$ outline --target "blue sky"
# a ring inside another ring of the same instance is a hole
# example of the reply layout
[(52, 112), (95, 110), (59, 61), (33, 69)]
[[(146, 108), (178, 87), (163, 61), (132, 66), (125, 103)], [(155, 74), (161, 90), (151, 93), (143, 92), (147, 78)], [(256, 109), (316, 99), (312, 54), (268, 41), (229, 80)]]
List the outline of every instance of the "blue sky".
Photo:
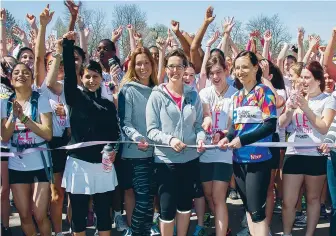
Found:
[[(152, 25), (156, 23), (164, 24), (169, 26), (171, 18), (179, 21), (182, 29), (191, 32), (196, 32), (203, 20), (206, 7), (212, 4), (216, 17), (215, 22), (219, 23), (227, 16), (233, 16), (244, 23), (249, 19), (260, 14), (268, 15), (279, 14), (280, 18), (287, 27), (295, 42), (298, 26), (304, 26), (307, 35), (313, 33), (319, 34), (323, 40), (328, 41), (331, 35), (332, 28), (336, 26), (335, 16), (336, 2), (332, 1), (265, 1), (261, 2), (251, 1), (234, 1), (214, 1), (210, 2), (200, 1), (194, 2), (188, 1), (184, 2), (172, 1), (112, 1), (84, 1), (85, 8), (102, 9), (106, 12), (106, 20), (107, 24), (111, 22), (112, 18), (111, 9), (117, 4), (128, 2), (138, 4), (142, 10), (147, 13), (147, 21), (148, 25)], [(25, 14), (28, 13), (38, 16), (42, 10), (46, 5), (46, 1), (8, 1), (1, 1), (1, 7), (6, 8), (13, 14), (15, 18), (24, 21)], [(56, 12), (50, 25), (53, 26), (58, 16), (63, 16), (65, 9), (62, 1), (49, 1), (51, 9)], [(51, 27), (47, 27), (49, 32)]]

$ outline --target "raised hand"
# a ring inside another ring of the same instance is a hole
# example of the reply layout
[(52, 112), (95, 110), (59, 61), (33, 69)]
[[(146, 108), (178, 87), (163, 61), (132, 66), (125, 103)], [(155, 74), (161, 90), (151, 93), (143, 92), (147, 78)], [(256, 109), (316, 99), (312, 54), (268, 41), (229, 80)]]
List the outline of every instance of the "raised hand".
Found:
[(80, 5), (81, 7), (81, 2), (78, 3), (78, 5), (75, 4), (73, 0), (67, 0), (64, 2), (65, 6), (69, 9), (71, 15), (75, 17), (77, 17), (79, 11)]
[(14, 27), (13, 25), (12, 31), (14, 35), (23, 41), (23, 40), (27, 39), (26, 34), (23, 30), (16, 25)]
[(214, 8), (210, 6), (209, 6), (206, 11), (205, 17), (205, 21), (208, 25), (209, 24), (214, 20), (216, 16), (212, 14), (214, 13), (213, 12)]
[(4, 21), (5, 22), (7, 18), (6, 16), (6, 12), (5, 8), (1, 8), (0, 15), (0, 21)]
[(223, 33), (225, 33), (230, 34), (235, 24), (234, 19), (234, 17), (231, 18), (229, 17), (224, 19), (223, 28)]
[(78, 14), (77, 19), (77, 23), (80, 30), (83, 30), (84, 28), (84, 22), (80, 14), (79, 16)]
[(309, 48), (313, 49), (318, 47), (319, 42), (320, 40), (320, 36), (309, 36)]
[(268, 80), (270, 79), (269, 68), (269, 64), (267, 60), (261, 60), (259, 64), (262, 70), (263, 74), (263, 78), (264, 78)]
[(76, 33), (74, 31), (71, 31), (67, 32), (67, 33), (63, 35), (63, 39), (65, 39), (65, 38), (69, 40), (73, 40), (73, 42), (76, 38)]
[(322, 55), (325, 51), (326, 49), (326, 46), (319, 46), (319, 51)]
[(210, 47), (214, 44), (212, 43), (215, 43), (219, 37), (219, 33), (220, 35), (219, 31), (216, 31), (213, 35), (207, 42), (206, 46), (209, 47)]
[(174, 20), (172, 20), (171, 23), (172, 29), (174, 32), (175, 33), (179, 31), (180, 31), (179, 26), (180, 23)]
[(165, 51), (165, 50), (167, 47), (169, 43), (169, 38), (168, 36), (166, 40), (165, 40), (161, 37), (159, 37), (156, 41), (156, 45), (160, 51)]
[(303, 42), (304, 38), (304, 34), (305, 32), (303, 27), (299, 27), (298, 30), (298, 42), (301, 43)]
[(90, 37), (90, 32), (91, 32), (89, 28), (84, 28), (84, 36), (88, 41), (89, 35)]
[(270, 30), (266, 30), (266, 32), (264, 34), (264, 38), (265, 42), (270, 42), (272, 38), (272, 34)]
[(122, 35), (123, 28), (121, 27), (123, 26), (119, 26), (117, 29), (113, 30), (112, 35), (112, 41), (115, 43), (119, 40)]
[(47, 24), (51, 21), (54, 14), (54, 10), (53, 12), (50, 12), (49, 5), (49, 3), (47, 6), (40, 15), (40, 24), (43, 26), (47, 26)]
[(26, 15), (26, 19), (29, 24), (31, 27), (35, 25), (36, 25), (36, 17), (34, 15), (30, 14), (27, 13)]
[(14, 40), (11, 38), (7, 38), (7, 40), (6, 47), (8, 52), (12, 52), (14, 49)]

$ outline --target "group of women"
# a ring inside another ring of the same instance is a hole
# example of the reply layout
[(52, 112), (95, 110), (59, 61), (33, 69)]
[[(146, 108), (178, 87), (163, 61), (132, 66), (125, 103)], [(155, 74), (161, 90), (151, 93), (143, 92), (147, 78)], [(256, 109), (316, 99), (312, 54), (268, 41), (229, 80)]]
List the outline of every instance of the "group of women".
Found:
[[(152, 235), (157, 233), (153, 225), (153, 218), (159, 215), (161, 235), (187, 235), (194, 200), (198, 221), (194, 235), (205, 235), (203, 219), (207, 206), (215, 219), (215, 235), (230, 235), (228, 210), (226, 200), (232, 176), (245, 207), (250, 235), (269, 236), (274, 204), (274, 185), (277, 173), (281, 169), (283, 236), (291, 235), (298, 202), (304, 191), (307, 201), (307, 236), (313, 235), (320, 216), (321, 195), (326, 178), (328, 161), (328, 182), (332, 200), (331, 235), (335, 234), (336, 221), (335, 156), (324, 143), (320, 148), (288, 145), (287, 149), (263, 146), (263, 142), (313, 143), (335, 142), (333, 121), (336, 114), (336, 101), (333, 95), (336, 64), (330, 63), (330, 55), (336, 44), (335, 29), (325, 52), (322, 64), (308, 56), (279, 56), (277, 64), (271, 61), (268, 52), (270, 33), (265, 34), (264, 50), (261, 56), (255, 49), (234, 53), (230, 58), (227, 47), (236, 48), (230, 37), (230, 32), (234, 24), (231, 19), (224, 24), (224, 33), (219, 49), (210, 50), (218, 35), (210, 39), (203, 54), (198, 50), (207, 26), (212, 22), (212, 9), (207, 9), (205, 21), (201, 29), (186, 49), (187, 40), (178, 29), (174, 31), (184, 50), (158, 39), (157, 45), (148, 49), (139, 42), (133, 46), (128, 63), (121, 67), (115, 40), (103, 39), (97, 47), (98, 61), (87, 59), (82, 48), (75, 45), (76, 34), (70, 24), (69, 32), (56, 42), (55, 51), (46, 53), (45, 44), (46, 27), (53, 16), (48, 7), (41, 14), (35, 49), (22, 48), (16, 58), (2, 56), (1, 99), (1, 152), (21, 152), (29, 148), (46, 147), (56, 148), (64, 145), (95, 141), (111, 141), (110, 145), (96, 145), (72, 149), (67, 152), (59, 150), (34, 152), (1, 159), (1, 174), (2, 182), (1, 201), (2, 235), (10, 235), (9, 222), (9, 190), (13, 193), (14, 202), (20, 216), (22, 229), (25, 235), (36, 235), (35, 222), (41, 235), (51, 235), (52, 227), (57, 236), (62, 235), (62, 210), (65, 191), (69, 197), (68, 218), (75, 236), (85, 235), (88, 213), (94, 211), (97, 219), (96, 228), (100, 236), (110, 235), (113, 209), (117, 229), (125, 235)], [(2, 33), (6, 17), (3, 9), (1, 13)], [(121, 208), (126, 209), (127, 223), (123, 222)], [(2, 45), (2, 55), (9, 55)], [(76, 6), (68, 6), (71, 13)], [(127, 68), (124, 75), (120, 68)], [(252, 37), (250, 41), (254, 44), (256, 39)], [(119, 145), (120, 140), (129, 141)], [(311, 41), (311, 48), (317, 46)], [(195, 58), (203, 58), (203, 62)]]

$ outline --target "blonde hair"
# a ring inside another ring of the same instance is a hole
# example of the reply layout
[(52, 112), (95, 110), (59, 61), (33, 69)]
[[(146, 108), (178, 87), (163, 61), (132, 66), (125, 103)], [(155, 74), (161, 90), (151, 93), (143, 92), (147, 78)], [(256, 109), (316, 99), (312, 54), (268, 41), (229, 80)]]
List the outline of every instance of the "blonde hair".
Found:
[(147, 55), (152, 67), (152, 72), (150, 76), (150, 85), (153, 86), (158, 85), (157, 73), (157, 66), (148, 48), (141, 47), (137, 47), (132, 53), (127, 72), (123, 78), (121, 82), (120, 87), (130, 82), (139, 82), (139, 78), (138, 80), (135, 70), (136, 55), (144, 54)]
[(295, 63), (289, 68), (293, 70), (295, 74), (299, 77), (301, 76), (301, 71), (302, 73), (303, 67), (304, 67), (302, 62), (297, 62)]

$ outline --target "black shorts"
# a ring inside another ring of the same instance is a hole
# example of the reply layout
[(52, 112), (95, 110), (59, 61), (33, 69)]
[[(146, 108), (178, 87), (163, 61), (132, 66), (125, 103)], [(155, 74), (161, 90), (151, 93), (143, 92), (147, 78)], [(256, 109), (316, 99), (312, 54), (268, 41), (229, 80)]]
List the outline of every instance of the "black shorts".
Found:
[[(268, 188), (270, 181), (272, 166), (272, 162), (273, 161), (269, 160), (261, 162), (255, 163), (239, 163), (233, 162), (233, 168), (235, 180), (237, 184), (237, 189), (242, 199), (244, 205), (247, 211), (251, 214), (252, 218), (253, 222), (258, 223), (266, 218), (265, 209)], [(258, 219), (254, 221), (253, 219)]]
[(326, 171), (327, 157), (325, 156), (317, 156), (297, 155), (285, 155), (283, 169), (283, 174), (298, 174), (315, 176), (326, 175)]
[(232, 175), (233, 171), (232, 164), (226, 163), (215, 162), (211, 163), (200, 163), (200, 177), (202, 182), (217, 181), (230, 182)]
[[(52, 161), (53, 165), (53, 172), (55, 173), (59, 173), (63, 172), (65, 168), (65, 164), (67, 159), (67, 150), (61, 149), (63, 150), (52, 150), (51, 152)], [(64, 137), (53, 137), (51, 141), (49, 143), (49, 147), (52, 149), (58, 148), (59, 147), (66, 146), (68, 143), (68, 138), (63, 136)]]
[[(272, 169), (279, 169), (280, 159), (280, 148), (278, 147), (273, 147), (269, 148), (272, 155)], [(280, 140), (279, 135), (278, 133), (274, 133), (272, 137), (272, 142), (279, 142)]]
[[(2, 147), (1, 148), (1, 152), (7, 153), (10, 152), (10, 149)], [(5, 156), (1, 156), (1, 161), (8, 161), (8, 157)]]
[(36, 170), (32, 171), (20, 171), (9, 169), (9, 184), (31, 184), (41, 182), (49, 182), (48, 178), (46, 174), (45, 169)]

